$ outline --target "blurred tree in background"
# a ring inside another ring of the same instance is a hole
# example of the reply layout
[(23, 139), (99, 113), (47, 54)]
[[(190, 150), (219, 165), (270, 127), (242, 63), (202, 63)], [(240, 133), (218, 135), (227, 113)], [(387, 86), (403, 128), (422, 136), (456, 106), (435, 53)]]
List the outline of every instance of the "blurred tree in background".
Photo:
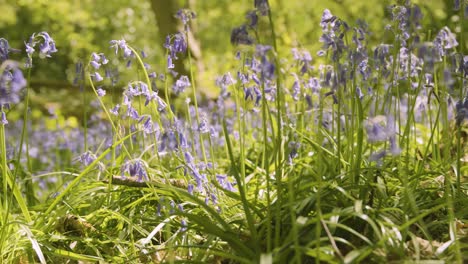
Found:
[[(70, 87), (75, 73), (75, 63), (80, 60), (86, 62), (92, 52), (103, 52), (110, 55), (109, 41), (113, 39), (125, 39), (131, 46), (144, 51), (149, 56), (144, 60), (152, 66), (152, 71), (164, 74), (166, 65), (163, 43), (167, 35), (175, 33), (181, 29), (173, 14), (180, 8), (189, 8), (196, 13), (197, 17), (192, 26), (191, 40), (193, 44), (191, 52), (195, 60), (197, 87), (209, 94), (217, 94), (213, 87), (216, 76), (233, 68), (235, 48), (230, 43), (231, 29), (246, 22), (245, 14), (253, 8), (253, 0), (241, 0), (237, 1), (225, 0), (179, 0), (175, 1), (157, 0), (140, 1), (124, 0), (78, 0), (58, 1), (36, 0), (2, 0), (0, 4), (0, 28), (1, 36), (9, 41), (11, 47), (23, 50), (21, 54), (16, 54), (13, 59), (25, 59), (24, 42), (35, 32), (46, 31), (56, 40), (58, 51), (53, 60), (43, 61), (36, 58), (32, 72), (31, 84), (37, 94), (46, 93), (48, 100), (53, 100), (55, 94), (59, 100), (66, 94), (78, 89)], [(381, 31), (388, 22), (389, 15), (386, 7), (397, 2), (388, 0), (359, 1), (345, 0), (320, 1), (316, 0), (270, 0), (278, 39), (279, 52), (282, 57), (289, 57), (291, 47), (302, 47), (314, 52), (320, 49), (321, 44), (318, 40), (321, 33), (319, 23), (322, 12), (326, 8), (352, 25), (359, 19), (367, 22), (372, 33), (371, 46), (387, 41), (388, 35)], [(446, 25), (458, 33), (467, 29), (466, 20), (454, 10), (453, 0), (433, 1), (415, 0), (411, 2), (420, 5), (424, 14), (423, 23), (434, 30), (426, 32), (428, 40), (441, 28)], [(187, 62), (181, 61), (175, 67), (181, 74), (188, 75)], [(123, 84), (127, 81), (125, 71), (120, 78)], [(75, 102), (67, 105), (76, 106), (80, 102)], [(116, 68), (117, 61), (111, 61)], [(264, 39), (268, 42), (268, 35)]]

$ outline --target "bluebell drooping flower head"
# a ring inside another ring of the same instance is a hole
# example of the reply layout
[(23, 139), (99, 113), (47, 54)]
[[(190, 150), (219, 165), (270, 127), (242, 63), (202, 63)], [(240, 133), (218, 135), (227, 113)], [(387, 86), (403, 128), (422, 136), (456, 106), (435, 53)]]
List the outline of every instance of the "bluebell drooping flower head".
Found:
[(298, 155), (298, 151), (301, 145), (300, 142), (291, 141), (288, 143), (289, 151), (288, 158), (288, 162), (291, 166), (293, 162), (293, 159), (297, 157)]
[(267, 16), (268, 14), (269, 9), (270, 9), (269, 5), (268, 0), (254, 0), (254, 6), (262, 16)]
[(399, 57), (400, 67), (401, 71), (400, 72), (401, 74), (400, 79), (405, 80), (408, 76), (408, 72), (410, 77), (414, 77), (418, 76), (419, 72), (418, 71), (422, 66), (423, 65), (423, 61), (415, 55), (408, 50), (410, 49), (403, 47), (400, 48)]
[(295, 80), (292, 86), (293, 93), (292, 96), (295, 101), (298, 101), (300, 97), (301, 93), (301, 84), (299, 78), (298, 79), (297, 74), (293, 73)]
[(465, 76), (465, 79), (468, 75), (468, 55), (464, 56), (463, 57), (461, 60), (460, 67), (460, 71), (464, 78)]
[(86, 152), (80, 155), (78, 159), (84, 166), (88, 166), (97, 159), (96, 155), (89, 151), (86, 151)]
[(220, 185), (225, 189), (233, 192), (235, 189), (232, 184), (228, 179), (227, 175), (221, 174), (217, 174), (216, 177), (217, 180)]
[(100, 72), (96, 72), (92, 75), (94, 80), (94, 81), (99, 82), (103, 81), (104, 80), (103, 77), (98, 73)]
[(198, 132), (205, 134), (210, 132), (210, 125), (207, 117), (205, 113), (204, 115), (202, 115), (199, 126), (198, 127)]
[(164, 46), (168, 51), (167, 62), (167, 68), (172, 70), (175, 66), (172, 61), (178, 59), (177, 54), (185, 54), (187, 50), (188, 46), (187, 42), (183, 33), (177, 33), (176, 34), (167, 36), (165, 41)]
[(311, 66), (312, 61), (312, 57), (310, 53), (306, 50), (300, 50), (296, 48), (293, 48), (291, 51), (293, 55), (294, 60), (296, 60), (299, 64), (300, 68), (300, 72), (302, 75), (308, 72), (310, 70), (308, 69), (313, 69), (313, 66)]
[(441, 29), (435, 38), (433, 42), (437, 57), (438, 57), (440, 61), (442, 57), (448, 54), (448, 50), (455, 48), (458, 44), (455, 34), (451, 32), (449, 28), (445, 26), (445, 27)]
[(362, 20), (358, 20), (358, 27), (354, 27), (354, 31), (353, 35), (352, 40), (356, 46), (358, 52), (359, 51), (365, 51), (365, 46), (366, 35), (370, 34), (369, 33), (368, 31), (368, 27), (367, 23)]
[(255, 74), (252, 74), (252, 77), (258, 86), (261, 84), (260, 80), (256, 79), (256, 74), (258, 74), (261, 76), (261, 81), (265, 81), (274, 79), (274, 75), (276, 67), (274, 63), (269, 60), (268, 56), (268, 52), (274, 49), (268, 45), (256, 45), (255, 56), (261, 60), (259, 62), (256, 58), (252, 58), (251, 62), (249, 66), (254, 72)]
[(456, 118), (455, 116), (456, 121), (456, 125), (459, 126), (463, 123), (464, 120), (468, 119), (468, 97), (464, 97), (466, 98), (459, 100), (456, 104), (455, 108), (456, 112)]
[(133, 52), (127, 44), (125, 40), (123, 39), (119, 40), (111, 40), (110, 43), (111, 46), (110, 47), (114, 49), (117, 56), (119, 49), (123, 51), (123, 57), (125, 58), (129, 58), (133, 56), (134, 56)]
[(51, 53), (55, 53), (58, 51), (56, 48), (55, 42), (50, 36), (47, 32), (41, 32), (36, 35), (36, 33), (33, 34), (30, 38), (28, 42), (29, 43), (25, 43), (26, 48), (26, 52), (28, 56), (26, 64), (26, 67), (32, 67), (32, 56), (35, 51), (34, 47), (38, 44), (39, 44), (39, 57), (42, 58), (51, 57)]
[[(187, 40), (186, 42), (185, 37), (182, 33), (178, 33), (174, 35), (173, 42), (173, 51), (176, 53), (185, 53), (187, 50)], [(176, 58), (176, 56), (172, 56), (175, 58)]]
[(312, 92), (313, 93), (318, 93), (320, 91), (321, 87), (320, 80), (316, 77), (310, 77), (307, 83), (306, 82), (306, 87), (309, 88)]
[(2, 109), (1, 114), (1, 116), (0, 123), (4, 125), (7, 125), (8, 124), (8, 120), (6, 118), (6, 114)]
[(8, 107), (9, 105), (18, 103), (20, 100), (20, 93), (22, 89), (26, 86), (27, 82), (23, 75), (22, 71), (18, 67), (17, 63), (9, 61), (5, 61), (1, 66), (5, 68), (4, 69), (0, 76), (0, 107)]
[(138, 181), (148, 180), (147, 167), (148, 167), (146, 163), (146, 162), (141, 159), (137, 159), (133, 160), (129, 160), (122, 165), (121, 168), (121, 176), (124, 177), (130, 176), (131, 177), (137, 177)]
[(387, 124), (387, 118), (384, 116), (376, 116), (376, 117), (369, 119), (366, 123), (366, 127), (368, 139), (368, 141), (373, 143), (376, 142), (381, 142), (386, 141), (389, 137), (389, 136), (394, 134), (394, 133), (391, 128), (391, 124)]
[(239, 44), (247, 45), (251, 45), (254, 43), (254, 39), (249, 35), (246, 25), (242, 25), (242, 26), (235, 28), (231, 31), (231, 39), (230, 37), (231, 44), (236, 45), (241, 45)]
[(110, 108), (110, 113), (116, 116), (120, 115), (119, 114), (120, 104), (117, 104), (116, 106), (111, 109)]
[(356, 87), (356, 94), (357, 98), (361, 100), (363, 97), (364, 99), (364, 94), (363, 94), (361, 89), (360, 87)]
[(358, 70), (361, 75), (363, 80), (365, 80), (369, 79), (371, 72), (370, 68), (368, 66), (368, 61), (369, 60), (365, 59), (360, 62), (358, 66)]
[(380, 150), (371, 154), (369, 157), (369, 161), (374, 161), (381, 165), (382, 161), (382, 159), (386, 156), (387, 152), (385, 149), (381, 149), (383, 150)]
[(4, 61), (8, 60), (9, 56), (9, 51), (10, 49), (9, 44), (7, 40), (3, 38), (0, 38), (0, 63), (4, 62)]
[(182, 76), (174, 83), (173, 88), (174, 93), (177, 94), (183, 93), (185, 89), (191, 86), (191, 83), (188, 77), (186, 76)]
[(175, 17), (181, 21), (184, 26), (184, 28), (187, 32), (189, 29), (189, 22), (194, 19), (196, 18), (196, 13), (188, 9), (179, 9), (176, 14)]
[(322, 15), (321, 22), (320, 21), (320, 25), (324, 31), (325, 30), (326, 30), (329, 24), (334, 22), (337, 18), (336, 16), (332, 15), (332, 14), (329, 9), (325, 9)]
[(256, 28), (256, 27), (258, 23), (258, 19), (257, 12), (255, 11), (250, 11), (246, 14), (246, 18), (248, 21), (248, 26), (251, 28)]
[(331, 49), (332, 53), (332, 57), (333, 61), (338, 61), (341, 55), (344, 51), (346, 47), (343, 40), (345, 34), (349, 29), (347, 23), (339, 19), (333, 15), (331, 13), (328, 9), (325, 9), (323, 13), (322, 18), (320, 24), (322, 28), (323, 33), (319, 40), (319, 41), (323, 43), (322, 51), (319, 56), (324, 55), (326, 50)]
[(105, 89), (104, 91), (100, 86), (96, 91), (99, 97), (103, 97), (106, 93)]

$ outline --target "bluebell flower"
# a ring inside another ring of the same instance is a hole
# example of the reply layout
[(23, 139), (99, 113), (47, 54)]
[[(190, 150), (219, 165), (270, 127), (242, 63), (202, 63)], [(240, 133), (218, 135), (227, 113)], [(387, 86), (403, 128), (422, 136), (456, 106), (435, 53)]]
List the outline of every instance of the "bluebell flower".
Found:
[(464, 100), (459, 100), (456, 104), (456, 125), (459, 126), (461, 125), (464, 120), (468, 118), (468, 99), (466, 98), (462, 99)]
[(289, 149), (288, 160), (290, 165), (292, 165), (293, 161), (293, 159), (297, 157), (298, 155), (298, 151), (301, 145), (299, 142), (291, 141), (288, 144)]
[(306, 104), (307, 102), (308, 109), (312, 109), (313, 107), (312, 97), (308, 94), (305, 95)]
[(91, 54), (92, 61), (99, 62), (101, 58), (99, 55), (94, 52)]
[(253, 87), (253, 88), (255, 95), (255, 106), (259, 106), (260, 104), (260, 102), (262, 98), (262, 93), (260, 89), (256, 86)]
[(97, 159), (96, 155), (89, 151), (86, 151), (80, 155), (78, 159), (84, 166), (88, 166), (92, 163)]
[(269, 5), (268, 0), (255, 0), (254, 2), (254, 6), (259, 12), (262, 16), (267, 16), (268, 14), (269, 9), (270, 9)]
[(335, 20), (336, 20), (336, 16), (332, 15), (330, 11), (331, 10), (325, 9), (322, 15), (322, 16), (321, 20), (320, 25), (322, 28), (322, 29), (326, 29), (329, 24)]
[[(237, 81), (233, 78), (230, 72), (228, 72), (222, 76), (221, 80), (221, 84), (225, 86), (228, 86), (236, 84)], [(220, 85), (219, 83), (218, 85)]]
[(442, 60), (440, 59), (447, 54), (447, 50), (449, 50), (454, 48), (459, 45), (456, 39), (456, 35), (451, 32), (449, 28), (446, 26), (439, 31), (433, 42), (438, 58), (441, 58), (438, 60)]
[(187, 231), (187, 225), (188, 227), (187, 222), (185, 219), (182, 219), (181, 222), (181, 226), (180, 231), (183, 232)]
[(361, 100), (364, 96), (364, 94), (363, 94), (361, 89), (359, 88), (361, 87), (356, 87), (356, 96)]
[(311, 65), (312, 60), (312, 56), (310, 54), (307, 50), (303, 50), (299, 51), (296, 47), (291, 50), (293, 55), (294, 60), (298, 61), (301, 68), (300, 70), (301, 74), (305, 74), (308, 70), (313, 68)]
[(51, 57), (51, 54), (57, 52), (57, 49), (56, 49), (54, 40), (51, 38), (47, 32), (42, 32), (37, 35), (38, 37), (42, 37), (44, 41), (41, 43), (39, 49), (40, 49), (40, 53), (39, 54), (40, 58)]
[(127, 106), (127, 116), (131, 117), (134, 120), (139, 120), (140, 117), (136, 109), (134, 108), (130, 105), (131, 106)]
[(298, 101), (300, 97), (301, 91), (300, 81), (299, 80), (296, 74), (293, 74), (295, 78), (295, 80), (292, 87), (293, 93), (293, 95), (292, 96), (295, 101)]
[(101, 64), (95, 61), (90, 61), (91, 66), (96, 69), (96, 70), (100, 68)]
[(22, 88), (26, 86), (27, 82), (23, 75), (22, 71), (20, 69), (16, 68), (13, 70), (12, 77), (10, 84), (11, 91), (14, 93), (18, 93)]
[(2, 74), (0, 77), (0, 106), (5, 106), (18, 103), (20, 100), (20, 93), (22, 89), (26, 86), (27, 82), (23, 75), (22, 71), (18, 68), (17, 64), (13, 62), (11, 63), (5, 62), (9, 64), (6, 65)]
[(120, 48), (123, 52), (123, 54), (124, 58), (128, 58), (132, 56), (133, 54), (132, 50), (129, 48), (125, 40), (123, 39), (119, 40), (112, 40), (110, 41), (111, 47), (112, 48), (115, 50), (115, 54), (117, 55)]
[(109, 61), (102, 52), (100, 55), (101, 64), (106, 65)]
[(258, 17), (256, 11), (249, 11), (246, 15), (247, 20), (249, 21), (248, 26), (252, 28), (255, 28), (257, 25), (258, 21)]
[(200, 123), (198, 127), (198, 131), (203, 134), (209, 133), (210, 129), (209, 122), (205, 114), (201, 118)]
[(229, 191), (235, 191), (235, 189), (229, 181), (227, 177), (227, 175), (223, 174), (216, 174), (216, 178), (219, 184), (225, 189)]
[(395, 131), (394, 130), (394, 124), (392, 124), (392, 118), (388, 118), (388, 119), (384, 116), (377, 116), (373, 118), (371, 118), (366, 122), (366, 126), (368, 141), (372, 143), (375, 142), (381, 142), (386, 141), (389, 137), (390, 136), (394, 135)]
[(8, 120), (6, 118), (6, 113), (3, 111), (1, 111), (1, 118), (0, 123), (4, 125), (7, 125), (8, 124)]
[(236, 45), (241, 45), (239, 44), (248, 45), (252, 45), (254, 42), (253, 38), (250, 36), (245, 25), (242, 25), (242, 26), (235, 28), (231, 31), (231, 39), (230, 37), (231, 44)]
[(176, 81), (173, 86), (173, 90), (175, 94), (178, 94), (183, 93), (186, 88), (191, 86), (191, 83), (188, 77), (183, 75), (177, 80)]
[(175, 68), (175, 64), (174, 66), (171, 55), (168, 55), (167, 58), (167, 68), (169, 69), (173, 69)]
[(196, 18), (196, 13), (188, 9), (179, 9), (176, 14), (175, 17), (179, 19), (182, 23), (184, 26), (185, 31), (188, 31), (189, 29), (189, 22), (194, 19)]
[(90, 63), (93, 68), (97, 70), (98, 69), (100, 68), (101, 64), (99, 61), (101, 60), (101, 57), (95, 53), (93, 52), (91, 56), (91, 60)]
[(30, 38), (28, 42), (29, 43), (25, 43), (26, 48), (26, 52), (28, 56), (27, 61), (25, 66), (29, 68), (30, 67), (32, 67), (32, 56), (34, 52), (34, 47), (39, 43), (40, 43), (39, 48), (39, 57), (42, 58), (51, 57), (51, 53), (55, 53), (58, 51), (56, 48), (55, 42), (50, 36), (47, 32), (41, 32), (36, 35), (36, 33), (33, 34)]
[(194, 188), (193, 184), (188, 184), (187, 190), (189, 194), (193, 195), (193, 192)]
[(255, 84), (260, 85), (261, 85), (261, 82), (256, 73), (252, 73), (251, 78), (255, 83)]
[(103, 80), (103, 77), (97, 72), (96, 71), (93, 75), (94, 77), (94, 81), (99, 82)]
[(212, 192), (210, 195), (211, 200), (214, 205), (215, 205), (219, 202), (218, 201), (216, 194)]
[(156, 72), (152, 72), (148, 74), (148, 77), (152, 79), (153, 79), (157, 78), (158, 74), (157, 76)]
[[(184, 53), (186, 52), (188, 47), (186, 42), (185, 37), (182, 33), (178, 33), (174, 35), (173, 44), (173, 51), (177, 53)], [(175, 58), (176, 58), (176, 56), (172, 56)]]
[(96, 91), (98, 95), (98, 96), (103, 97), (106, 93), (106, 91), (101, 88), (98, 88)]
[(184, 152), (185, 161), (189, 164), (193, 164), (194, 163), (194, 159), (192, 155), (188, 152)]
[(244, 87), (244, 100), (249, 100), (249, 99), (253, 100), (253, 96), (252, 89), (251, 87)]
[(358, 70), (362, 77), (362, 78), (364, 81), (369, 79), (371, 72), (370, 68), (368, 66), (368, 61), (367, 59), (363, 59), (358, 65)]
[(466, 78), (468, 75), (468, 55), (464, 56), (460, 65), (460, 71), (463, 75)]
[(0, 63), (4, 62), (4, 61), (8, 60), (9, 56), (9, 48), (10, 50), (9, 44), (7, 40), (3, 38), (0, 38)]
[(121, 176), (124, 177), (128, 176), (133, 177), (137, 177), (138, 181), (142, 181), (143, 179), (148, 180), (147, 167), (148, 167), (146, 163), (142, 160), (140, 159), (136, 159), (134, 160), (130, 160), (124, 163), (121, 167)]
[(28, 43), (25, 43), (26, 48), (26, 52), (28, 56), (30, 56), (34, 53), (35, 49)]
[(313, 93), (318, 93), (320, 91), (321, 87), (321, 85), (319, 79), (315, 77), (310, 77), (309, 80), (306, 85), (309, 89), (311, 89)]
[(390, 148), (390, 152), (393, 156), (397, 156), (397, 155), (401, 154), (402, 150), (401, 149), (398, 145), (395, 134), (389, 138)]
[(372, 161), (381, 162), (382, 159), (386, 156), (387, 152), (385, 149), (372, 153), (369, 157), (369, 161)]

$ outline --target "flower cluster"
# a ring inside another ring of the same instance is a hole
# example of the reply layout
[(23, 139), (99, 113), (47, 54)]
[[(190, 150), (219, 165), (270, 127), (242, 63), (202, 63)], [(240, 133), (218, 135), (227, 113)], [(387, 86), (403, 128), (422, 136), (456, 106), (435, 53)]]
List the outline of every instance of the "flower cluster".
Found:
[(137, 159), (133, 160), (129, 160), (122, 165), (121, 168), (121, 176), (124, 177), (137, 177), (138, 182), (139, 181), (148, 180), (147, 165), (145, 161), (141, 159)]
[(22, 71), (19, 67), (18, 63), (13, 61), (9, 61), (9, 53), (11, 50), (7, 40), (3, 38), (0, 38), (0, 68), (3, 72), (0, 72), (0, 105), (1, 117), (0, 122), (5, 125), (9, 123), (6, 117), (5, 108), (9, 108), (11, 104), (17, 104), (20, 100), (20, 93), (22, 89), (26, 86), (27, 82), (24, 77)]
[(170, 35), (166, 37), (166, 42), (164, 43), (164, 47), (168, 50), (167, 63), (167, 67), (168, 69), (172, 69), (175, 67), (172, 61), (178, 59), (177, 54), (184, 54), (187, 50), (187, 43), (184, 34), (180, 33), (177, 33), (171, 36)]
[(31, 37), (30, 37), (28, 42), (26, 43), (25, 44), (28, 57), (26, 64), (26, 68), (32, 67), (32, 56), (35, 51), (35, 49), (34, 49), (38, 43), (40, 43), (39, 48), (39, 56), (40, 58), (44, 58), (51, 57), (51, 54), (56, 52), (58, 51), (56, 48), (55, 42), (50, 36), (47, 32), (41, 32), (37, 34), (34, 33)]
[(185, 32), (186, 31), (189, 31), (189, 22), (194, 19), (196, 18), (196, 14), (192, 11), (188, 9), (181, 9), (179, 10), (178, 10), (175, 16), (178, 19), (183, 23)]

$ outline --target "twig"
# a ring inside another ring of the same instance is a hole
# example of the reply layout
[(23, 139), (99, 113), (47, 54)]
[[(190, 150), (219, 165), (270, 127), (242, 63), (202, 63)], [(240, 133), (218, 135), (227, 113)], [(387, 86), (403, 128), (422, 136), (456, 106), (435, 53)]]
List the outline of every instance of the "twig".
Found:
[[(138, 177), (128, 177), (116, 176), (112, 176), (112, 184), (115, 185), (119, 185), (131, 187), (142, 188), (151, 187), (155, 187), (162, 184), (168, 184), (175, 187), (182, 188), (186, 189), (188, 186), (186, 182), (180, 179), (169, 179), (168, 178), (167, 183), (165, 179), (161, 179), (158, 181), (140, 181), (139, 182)], [(104, 180), (101, 182), (105, 183), (109, 183), (109, 180)]]

